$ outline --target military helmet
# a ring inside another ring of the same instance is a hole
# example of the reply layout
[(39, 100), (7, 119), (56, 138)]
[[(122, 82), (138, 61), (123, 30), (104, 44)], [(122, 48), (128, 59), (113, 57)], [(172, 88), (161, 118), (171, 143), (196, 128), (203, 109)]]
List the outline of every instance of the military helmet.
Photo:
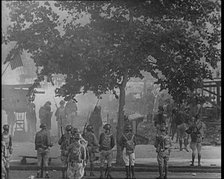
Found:
[(65, 129), (67, 131), (71, 131), (72, 130), (72, 126), (71, 125), (67, 125)]
[(6, 124), (4, 125), (3, 126), (3, 130), (8, 131), (9, 130), (9, 126), (10, 125)]
[(80, 132), (78, 128), (74, 128), (73, 127), (72, 132), (73, 135), (77, 133), (81, 133)]
[(89, 125), (86, 127), (87, 131), (93, 131), (93, 126), (91, 125)]
[(45, 123), (41, 123), (40, 125), (40, 129), (41, 127), (42, 129), (47, 127)]
[(111, 129), (111, 125), (109, 124), (105, 124), (103, 128), (106, 130), (110, 130)]
[(125, 131), (132, 131), (132, 125), (131, 124), (127, 124), (126, 126), (125, 124)]
[(73, 137), (73, 138), (77, 140), (81, 139), (81, 134), (79, 133), (75, 133)]
[(59, 104), (62, 105), (66, 104), (65, 103), (64, 99), (63, 101), (62, 99)]
[(163, 106), (158, 106), (158, 111), (164, 111), (164, 110)]

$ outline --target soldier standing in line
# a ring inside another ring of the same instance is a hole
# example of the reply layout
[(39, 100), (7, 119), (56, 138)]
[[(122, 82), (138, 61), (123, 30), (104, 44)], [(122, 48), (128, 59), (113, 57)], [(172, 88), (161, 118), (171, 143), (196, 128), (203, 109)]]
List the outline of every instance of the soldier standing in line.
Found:
[[(161, 132), (156, 138), (155, 144), (154, 145), (156, 149), (157, 155), (157, 159), (159, 167), (159, 177), (156, 178), (158, 179), (167, 179), (168, 167), (168, 162), (170, 154), (171, 146), (171, 140), (169, 136), (166, 132), (166, 128), (165, 125), (162, 125), (160, 129), (161, 131)], [(165, 171), (165, 174), (163, 178), (163, 175), (163, 171)]]
[(100, 156), (100, 179), (104, 178), (103, 177), (103, 169), (105, 161), (106, 159), (107, 161), (107, 175), (110, 179), (111, 178), (113, 177), (110, 175), (112, 163), (113, 156), (112, 155), (112, 150), (115, 145), (115, 142), (113, 134), (111, 132), (111, 125), (109, 124), (105, 124), (103, 128), (105, 129), (105, 132), (103, 133), (101, 133), (99, 142), (100, 148), (99, 146)]
[(41, 107), (39, 111), (39, 112), (40, 123), (46, 124), (47, 129), (50, 130), (51, 130), (51, 119), (52, 115), (51, 108), (51, 103), (52, 102), (48, 101), (44, 104), (45, 105)]
[(12, 138), (10, 134), (9, 133), (9, 128), (10, 128), (8, 124), (4, 124), (6, 125), (3, 125), (2, 142), (3, 147), (4, 145), (4, 152), (5, 160), (6, 176), (8, 176), (9, 172), (10, 162), (9, 164), (9, 159), (12, 153)]
[(191, 166), (194, 166), (194, 162), (196, 154), (196, 151), (198, 154), (198, 166), (201, 166), (201, 162), (200, 164), (201, 158), (201, 152), (202, 142), (204, 138), (204, 132), (206, 128), (205, 124), (200, 120), (198, 116), (194, 116), (196, 117), (193, 117), (192, 125), (185, 131), (189, 134), (190, 134), (191, 138), (190, 147), (192, 150), (192, 162)]
[(98, 152), (98, 150), (97, 152), (99, 146), (98, 143), (97, 139), (93, 131), (93, 127), (92, 125), (88, 125), (86, 128), (87, 132), (84, 133), (83, 138), (88, 142), (87, 146), (89, 159), (90, 165), (90, 176), (94, 176), (93, 170), (94, 170), (93, 162), (94, 162), (95, 157), (95, 153)]
[(69, 125), (69, 123), (66, 118), (65, 110), (64, 103), (65, 105), (65, 101), (63, 100), (61, 100), (59, 104), (60, 104), (60, 105), (59, 109), (58, 107), (55, 113), (57, 123), (58, 129), (58, 137), (60, 138), (62, 134), (60, 133), (63, 132), (64, 134), (64, 131), (67, 125)]
[(47, 129), (47, 125), (42, 123), (40, 126), (41, 130), (40, 131), (36, 133), (35, 140), (35, 150), (37, 150), (37, 155), (38, 165), (39, 169), (37, 173), (37, 178), (41, 177), (40, 176), (40, 172), (42, 159), (43, 157), (43, 165), (45, 168), (46, 173), (45, 178), (49, 178), (49, 174), (47, 169), (48, 165), (49, 155), (50, 151), (50, 147), (52, 147), (52, 145), (50, 137), (50, 133)]
[(125, 127), (125, 130), (119, 142), (121, 147), (122, 147), (123, 153), (123, 159), (125, 163), (126, 175), (126, 179), (129, 179), (132, 174), (132, 179), (135, 179), (135, 173), (134, 169), (135, 161), (135, 154), (136, 138), (132, 131), (132, 126), (129, 124), (128, 123)]
[(77, 114), (77, 108), (76, 101), (70, 97), (68, 102), (66, 103), (65, 108), (65, 112), (67, 119), (70, 125), (71, 123), (72, 127), (76, 127), (74, 125), (74, 119), (76, 118)]
[(157, 130), (157, 134), (159, 134), (162, 123), (163, 124), (167, 125), (166, 124), (166, 119), (164, 115), (164, 111), (163, 106), (159, 106), (158, 109), (158, 114), (155, 115), (154, 120), (154, 124)]
[(67, 125), (65, 129), (66, 131), (66, 133), (62, 135), (58, 142), (58, 143), (61, 147), (60, 146), (61, 152), (61, 160), (64, 167), (68, 166), (67, 165), (68, 148), (69, 144), (70, 146), (71, 136), (72, 127), (71, 125)]
[(67, 160), (68, 164), (67, 175), (69, 179), (80, 179), (84, 176), (84, 172), (83, 168), (85, 167), (85, 162), (86, 158), (84, 146), (80, 144), (79, 140), (81, 139), (81, 134), (77, 133), (75, 133), (71, 140), (71, 143), (68, 148), (68, 158)]

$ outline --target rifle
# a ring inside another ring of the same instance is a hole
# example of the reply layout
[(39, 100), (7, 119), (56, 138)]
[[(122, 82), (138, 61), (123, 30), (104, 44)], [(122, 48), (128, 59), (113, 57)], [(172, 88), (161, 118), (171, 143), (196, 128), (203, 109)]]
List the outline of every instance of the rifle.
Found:
[[(61, 134), (63, 135), (62, 123), (62, 119), (60, 117), (61, 123)], [(58, 109), (58, 108), (55, 98), (53, 97), (56, 108)]]

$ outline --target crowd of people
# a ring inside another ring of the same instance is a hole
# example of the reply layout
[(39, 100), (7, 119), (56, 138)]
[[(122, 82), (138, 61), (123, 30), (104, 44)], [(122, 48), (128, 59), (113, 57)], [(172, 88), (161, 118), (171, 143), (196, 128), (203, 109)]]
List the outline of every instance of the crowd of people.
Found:
[[(96, 159), (95, 153), (100, 153), (100, 179), (105, 177), (112, 178), (111, 170), (113, 157), (112, 154), (112, 150), (115, 146), (115, 138), (112, 132), (110, 123), (103, 126), (104, 131), (100, 134), (99, 139), (95, 135), (93, 125), (90, 124), (86, 126), (83, 132), (81, 134), (80, 130), (72, 125), (75, 115), (73, 110), (72, 115), (68, 118), (65, 111), (64, 101), (60, 101), (60, 105), (55, 114), (58, 125), (59, 136), (58, 144), (60, 145), (61, 153), (61, 160), (63, 167), (67, 169), (65, 173), (67, 178), (71, 179), (75, 178), (80, 179), (85, 175), (86, 175), (85, 168), (88, 162), (90, 167), (90, 176), (94, 176), (94, 162)], [(159, 170), (159, 179), (163, 178), (167, 179), (168, 167), (168, 163), (172, 145), (171, 141), (174, 140), (174, 136), (176, 135), (176, 142), (179, 142), (180, 152), (184, 149), (188, 152), (189, 139), (191, 139), (190, 143), (190, 147), (192, 151), (192, 162), (191, 166), (194, 166), (195, 157), (198, 153), (198, 166), (201, 166), (201, 146), (204, 136), (205, 125), (201, 120), (199, 114), (192, 116), (189, 115), (189, 108), (185, 108), (182, 112), (174, 107), (169, 120), (168, 120), (163, 107), (159, 105), (158, 112), (154, 118), (154, 125), (156, 129), (156, 139), (154, 144), (157, 154), (157, 158)], [(38, 167), (37, 178), (40, 177), (41, 168), (43, 167), (45, 171), (45, 178), (49, 178), (48, 165), (50, 149), (53, 145), (50, 136), (50, 126), (49, 121), (46, 120), (48, 116), (40, 115), (41, 124), (40, 125), (41, 130), (36, 133), (35, 138), (35, 148), (37, 152)], [(135, 147), (137, 144), (137, 140), (130, 123), (125, 123), (123, 134), (117, 142), (118, 145), (120, 145), (123, 152), (123, 160), (125, 165), (126, 177), (128, 179), (130, 178), (135, 179)], [(9, 158), (12, 153), (12, 138), (9, 132), (9, 125), (3, 125), (2, 142), (2, 177), (6, 178), (9, 168)], [(46, 102), (42, 109), (39, 110), (51, 115), (50, 102)], [(107, 165), (105, 167), (105, 161), (107, 161)]]

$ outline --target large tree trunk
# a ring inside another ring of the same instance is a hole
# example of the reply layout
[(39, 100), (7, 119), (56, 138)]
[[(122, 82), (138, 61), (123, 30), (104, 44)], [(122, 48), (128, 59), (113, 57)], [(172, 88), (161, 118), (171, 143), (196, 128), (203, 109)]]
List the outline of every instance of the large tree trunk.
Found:
[(124, 122), (124, 114), (125, 98), (125, 88), (128, 80), (127, 79), (127, 71), (124, 75), (124, 77), (122, 83), (119, 88), (120, 92), (119, 101), (118, 120), (117, 127), (117, 133), (116, 137), (117, 149), (116, 164), (121, 165), (124, 163), (122, 155), (122, 152), (121, 147), (118, 142), (119, 141), (121, 137), (123, 132)]

